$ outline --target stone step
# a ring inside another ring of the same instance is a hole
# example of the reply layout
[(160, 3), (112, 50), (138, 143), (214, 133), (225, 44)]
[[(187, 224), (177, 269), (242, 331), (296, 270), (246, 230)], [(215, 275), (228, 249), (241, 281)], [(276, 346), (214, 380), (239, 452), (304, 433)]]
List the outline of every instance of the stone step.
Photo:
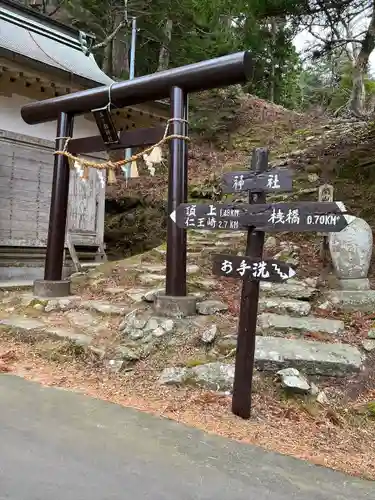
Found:
[(106, 315), (126, 315), (129, 311), (127, 306), (119, 304), (111, 304), (113, 303), (97, 300), (87, 300), (85, 301), (81, 301), (78, 306), (80, 309), (84, 309)]
[[(139, 272), (144, 273), (146, 282), (148, 281), (148, 277), (151, 282), (160, 279), (165, 279), (166, 273), (166, 268), (165, 264), (154, 264), (145, 262), (139, 265), (140, 266), (135, 269)], [(187, 274), (195, 274), (199, 272), (200, 268), (195, 264), (187, 264), (186, 269)], [(142, 282), (142, 277), (141, 280)]]
[(307, 301), (303, 301), (294, 299), (287, 299), (276, 297), (261, 297), (259, 300), (259, 312), (262, 312), (266, 310), (271, 310), (274, 312), (281, 314), (290, 314), (293, 316), (306, 316), (310, 313), (311, 309), (311, 305)]
[[(153, 289), (142, 287), (139, 287), (135, 288), (131, 288), (125, 291), (125, 295), (135, 302), (140, 302), (142, 301), (144, 296)], [(160, 290), (164, 290), (164, 288), (160, 288)]]
[(207, 238), (205, 239), (198, 238), (194, 238), (192, 239), (188, 238), (187, 243), (188, 247), (190, 245), (205, 247), (206, 246), (211, 246), (215, 244), (215, 240)]
[(360, 371), (362, 364), (362, 357), (360, 352), (357, 348), (347, 344), (339, 343), (325, 343), (314, 341), (310, 341), (299, 339), (286, 339), (274, 337), (257, 337), (255, 357), (256, 361), (256, 366), (259, 370), (270, 371), (276, 371), (283, 368), (292, 367), (299, 369), (307, 374), (334, 376), (338, 377), (348, 375)]
[[(277, 371), (284, 368), (293, 367), (299, 369), (307, 374), (312, 374), (330, 376), (342, 376), (360, 371), (363, 361), (361, 354), (357, 347), (342, 343), (326, 343), (315, 341), (300, 339), (286, 339), (281, 337), (257, 336), (256, 339), (255, 362), (257, 369), (265, 371)], [(225, 337), (217, 344), (221, 352), (228, 353), (236, 349), (237, 339), (237, 335)]]
[(22, 332), (28, 332), (33, 330), (42, 329), (46, 328), (46, 324), (34, 318), (30, 318), (14, 315), (4, 319), (0, 320), (0, 325), (18, 330)]
[(229, 240), (236, 239), (240, 239), (245, 237), (247, 233), (234, 231), (232, 232), (218, 232), (218, 234), (216, 236), (217, 239), (231, 239)]
[(312, 316), (298, 317), (293, 317), (286, 315), (282, 315), (270, 313), (263, 313), (258, 316), (258, 321), (257, 328), (259, 332), (266, 335), (273, 333), (277, 334), (298, 333), (315, 333), (319, 332), (334, 335), (342, 333), (345, 327), (343, 321), (321, 318)]
[(346, 311), (360, 311), (370, 313), (374, 312), (375, 306), (375, 290), (359, 291), (335, 291), (337, 290), (329, 292), (325, 297), (328, 303), (323, 304), (323, 308), (328, 308), (332, 307)]
[(166, 275), (164, 274), (149, 273), (145, 272), (147, 273), (141, 274), (138, 277), (138, 281), (145, 285), (153, 285), (153, 287), (156, 283), (160, 283), (166, 280)]
[(286, 283), (281, 283), (261, 282), (260, 287), (260, 291), (266, 295), (282, 297), (294, 299), (302, 299), (306, 300), (310, 299), (314, 296), (317, 291), (317, 289), (308, 285), (301, 281), (294, 280), (290, 280)]
[[(230, 231), (218, 231), (216, 237), (220, 239), (231, 238), (240, 238), (246, 236), (246, 232)], [(192, 237), (201, 237), (208, 236), (208, 237), (212, 236), (212, 231), (210, 230), (201, 230), (193, 229), (189, 231), (189, 236)]]
[(189, 245), (189, 251), (198, 252), (200, 252), (201, 255), (205, 254), (205, 255), (213, 253), (221, 253), (222, 248), (215, 246), (210, 246), (198, 247), (194, 246), (190, 247)]
[(139, 264), (136, 268), (137, 271), (145, 271), (149, 273), (158, 273), (162, 272), (165, 273), (166, 267), (164, 263), (155, 263), (141, 262), (143, 263), (139, 263)]
[[(222, 248), (233, 247), (233, 241), (227, 240), (223, 240), (221, 241), (217, 241), (215, 244), (216, 247)], [(244, 244), (245, 246), (245, 241)]]
[[(337, 343), (333, 344), (302, 340), (293, 340), (271, 337), (256, 337), (255, 366), (260, 371), (276, 372), (285, 368), (295, 368), (307, 375), (317, 375), (335, 377), (343, 377), (361, 371), (363, 361), (358, 349), (349, 345)], [(159, 383), (170, 385), (196, 385), (213, 390), (232, 390), (234, 377), (234, 364), (217, 361), (189, 368), (185, 367), (169, 367), (164, 369), (159, 378)], [(234, 346), (237, 341), (234, 337)]]
[(198, 288), (202, 290), (211, 291), (216, 288), (216, 287), (218, 283), (215, 279), (199, 277), (195, 277), (194, 281), (190, 280), (187, 281), (188, 286), (191, 287)]
[(34, 283), (32, 280), (13, 280), (9, 281), (0, 281), (0, 290), (6, 290), (25, 289), (32, 288)]
[(29, 334), (35, 337), (39, 334), (41, 340), (45, 338), (46, 336), (61, 340), (69, 341), (82, 346), (89, 346), (93, 338), (85, 334), (77, 332), (74, 328), (64, 328), (52, 326), (35, 319), (16, 316), (12, 316), (8, 318), (0, 321), (0, 327), (2, 326), (11, 330), (27, 339)]

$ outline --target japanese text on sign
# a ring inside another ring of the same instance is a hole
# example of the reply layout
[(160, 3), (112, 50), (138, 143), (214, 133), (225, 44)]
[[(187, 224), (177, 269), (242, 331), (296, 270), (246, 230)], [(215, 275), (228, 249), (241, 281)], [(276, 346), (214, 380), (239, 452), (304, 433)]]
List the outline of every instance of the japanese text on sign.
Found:
[(273, 208), (270, 216), (268, 222), (275, 224), (301, 224), (299, 223), (304, 222), (309, 225), (319, 224), (322, 225), (336, 225), (337, 221), (340, 219), (340, 215), (330, 214), (314, 214), (305, 216), (305, 220), (306, 221), (301, 221), (301, 218), (299, 209), (289, 209), (288, 211), (284, 211), (280, 209)]
[(190, 205), (185, 208), (185, 227), (203, 228), (208, 227), (208, 228), (229, 229), (239, 229), (239, 220), (231, 220), (231, 218), (238, 218), (240, 215), (240, 209), (224, 208), (226, 209), (218, 208), (214, 205), (208, 205), (208, 211), (204, 217), (197, 217), (196, 210), (196, 205)]
[[(276, 190), (281, 188), (281, 187), (278, 174), (274, 174), (270, 173), (267, 177), (267, 180), (266, 187), (270, 189)], [(241, 175), (235, 175), (233, 178), (232, 187), (234, 191), (242, 191), (245, 184), (245, 178), (243, 174), (239, 174)]]
[[(247, 274), (255, 278), (266, 279), (270, 277), (270, 272), (277, 273), (282, 279), (286, 279), (290, 276), (287, 274), (282, 272), (279, 266), (275, 263), (269, 263), (265, 261), (261, 261), (249, 263), (243, 259), (235, 270), (236, 273), (242, 278)], [(224, 274), (228, 275), (233, 274), (234, 268), (234, 263), (229, 260), (224, 259), (221, 264), (221, 270)]]

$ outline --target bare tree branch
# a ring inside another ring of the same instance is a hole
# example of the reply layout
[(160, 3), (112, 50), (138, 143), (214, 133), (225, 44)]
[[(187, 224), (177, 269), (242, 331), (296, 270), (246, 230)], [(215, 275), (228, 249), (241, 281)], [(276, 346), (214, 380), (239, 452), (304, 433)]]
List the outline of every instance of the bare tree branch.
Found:
[(53, 17), (60, 9), (63, 6), (64, 0), (60, 0), (60, 1), (56, 7), (48, 14), (49, 17)]
[(345, 51), (346, 55), (352, 66), (351, 75), (352, 83), (351, 94), (348, 100), (347, 107), (354, 116), (363, 118), (370, 116), (366, 110), (369, 104), (366, 94), (365, 81), (370, 55), (375, 49), (375, 0), (346, 0), (342, 1), (310, 0), (310, 10), (302, 18), (302, 25), (316, 40), (316, 45), (309, 48), (313, 50), (313, 55), (317, 58), (323, 55), (328, 55), (332, 54), (336, 57), (339, 52)]
[(95, 50), (99, 48), (105, 47), (107, 45), (114, 39), (119, 31), (127, 25), (128, 24), (124, 21), (118, 24), (118, 25), (111, 34), (110, 34), (101, 42), (93, 46), (92, 49)]

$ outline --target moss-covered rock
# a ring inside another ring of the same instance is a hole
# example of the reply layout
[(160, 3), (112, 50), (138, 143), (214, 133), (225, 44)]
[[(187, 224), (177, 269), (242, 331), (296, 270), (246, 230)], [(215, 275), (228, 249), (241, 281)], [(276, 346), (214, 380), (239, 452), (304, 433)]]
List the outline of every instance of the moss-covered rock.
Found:
[(105, 236), (105, 240), (107, 247), (107, 252), (110, 257), (128, 256), (144, 252), (159, 245), (166, 239), (166, 204), (164, 201), (156, 202), (145, 202), (139, 198), (125, 198), (120, 200), (111, 199), (106, 201)]

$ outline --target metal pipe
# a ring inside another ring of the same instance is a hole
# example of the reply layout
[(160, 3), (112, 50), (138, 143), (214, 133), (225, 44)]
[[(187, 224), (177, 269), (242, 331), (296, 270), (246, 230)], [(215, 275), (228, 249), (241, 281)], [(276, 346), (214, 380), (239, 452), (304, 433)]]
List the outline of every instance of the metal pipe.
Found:
[(130, 57), (129, 78), (130, 80), (134, 79), (135, 75), (135, 56), (136, 40), (137, 26), (136, 21), (136, 17), (132, 17), (132, 29), (131, 38)]
[[(250, 78), (252, 70), (252, 60), (249, 52), (242, 52), (184, 66), (113, 84), (110, 89), (112, 103), (119, 108), (149, 101), (168, 98), (172, 87), (179, 87), (186, 93), (201, 91), (244, 82)], [(76, 114), (81, 114), (90, 110), (106, 106), (109, 101), (109, 86), (105, 86), (91, 89), (28, 104), (22, 107), (21, 114), (25, 122), (29, 124), (35, 124), (55, 120), (61, 112)]]
[[(133, 80), (135, 75), (135, 58), (136, 38), (137, 26), (136, 21), (136, 17), (132, 17), (132, 22), (131, 43), (130, 50), (129, 75), (129, 80)], [(125, 173), (126, 177), (130, 177), (131, 168), (131, 164), (127, 164), (122, 168)], [(128, 159), (132, 156), (132, 149), (128, 147), (125, 151), (125, 158)]]
[[(70, 172), (68, 159), (62, 155), (54, 155), (54, 161), (53, 178), (49, 219), (49, 224), (45, 268), (44, 279), (50, 281), (61, 280), (62, 276), (67, 214), (69, 190), (69, 180)], [(61, 112), (58, 118), (55, 146), (56, 150), (62, 150), (66, 143), (67, 137), (72, 137), (73, 131), (74, 116)]]
[[(167, 242), (166, 265), (166, 295), (175, 297), (180, 296), (186, 296), (186, 230), (179, 228), (169, 216), (167, 217)], [(170, 141), (169, 171), (168, 182), (168, 215), (173, 212), (183, 201), (185, 195), (186, 173), (187, 164), (186, 159), (186, 149), (184, 145), (185, 140), (175, 138)], [(186, 101), (184, 91), (178, 87), (173, 87), (171, 91), (171, 118), (176, 120), (171, 122), (170, 133), (173, 134), (184, 135), (185, 129), (183, 120), (185, 116), (185, 103)]]

